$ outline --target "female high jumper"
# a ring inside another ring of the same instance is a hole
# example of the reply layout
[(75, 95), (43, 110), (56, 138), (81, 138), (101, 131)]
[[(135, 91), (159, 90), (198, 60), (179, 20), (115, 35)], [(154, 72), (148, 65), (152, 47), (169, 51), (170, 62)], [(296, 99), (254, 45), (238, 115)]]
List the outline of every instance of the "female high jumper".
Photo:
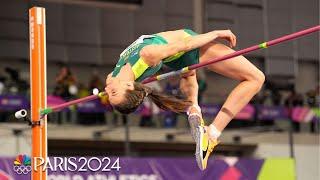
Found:
[[(109, 74), (106, 80), (106, 90), (111, 106), (121, 113), (127, 114), (135, 111), (142, 102), (145, 97), (150, 98), (156, 105), (165, 110), (188, 114), (188, 119), (191, 129), (191, 134), (196, 143), (196, 158), (198, 166), (202, 171), (206, 168), (209, 155), (218, 143), (218, 139), (224, 129), (227, 125), (234, 117), (250, 100), (261, 88), (265, 79), (265, 75), (243, 56), (239, 56), (226, 61), (222, 61), (208, 65), (208, 69), (222, 75), (239, 81), (239, 84), (232, 90), (219, 112), (210, 125), (205, 126), (202, 117), (201, 110), (198, 104), (198, 87), (195, 70), (188, 72), (181, 77), (180, 88), (186, 99), (181, 99), (158, 92), (138, 82), (153, 75), (164, 65), (176, 70), (180, 70), (184, 67), (207, 61), (214, 58), (223, 56), (235, 52), (231, 48), (236, 46), (236, 36), (229, 30), (217, 30), (202, 34), (198, 34), (188, 29), (181, 29), (183, 30), (168, 31), (150, 35), (143, 35), (134, 42), (121, 53), (119, 60), (113, 72)], [(231, 49), (227, 46), (216, 41), (218, 39), (224, 39), (229, 41)]]

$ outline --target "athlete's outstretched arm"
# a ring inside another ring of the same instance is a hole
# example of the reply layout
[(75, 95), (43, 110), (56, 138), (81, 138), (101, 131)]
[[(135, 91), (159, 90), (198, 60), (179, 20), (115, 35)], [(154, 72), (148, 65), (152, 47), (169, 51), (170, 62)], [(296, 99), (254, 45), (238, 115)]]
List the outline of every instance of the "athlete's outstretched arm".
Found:
[(178, 41), (164, 45), (149, 45), (144, 47), (140, 52), (140, 56), (143, 57), (147, 64), (154, 66), (160, 63), (160, 61), (166, 58), (176, 54), (176, 53), (189, 51), (203, 46), (209, 43), (218, 38), (220, 38), (227, 39), (230, 43), (231, 47), (235, 46), (236, 42), (236, 38), (234, 34), (229, 30), (216, 30), (218, 31), (213, 31), (206, 33), (188, 37), (183, 39), (183, 40)]

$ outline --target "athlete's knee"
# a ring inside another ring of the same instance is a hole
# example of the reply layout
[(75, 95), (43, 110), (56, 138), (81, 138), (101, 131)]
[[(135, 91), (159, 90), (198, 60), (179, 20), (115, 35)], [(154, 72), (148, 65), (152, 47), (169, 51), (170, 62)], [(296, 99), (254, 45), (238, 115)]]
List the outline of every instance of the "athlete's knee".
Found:
[(192, 70), (190, 71), (189, 71), (185, 73), (182, 74), (182, 78), (189, 78), (195, 76), (196, 76), (196, 70)]
[(265, 81), (265, 76), (263, 72), (257, 69), (257, 71), (256, 71), (250, 76), (253, 76), (249, 79), (254, 83), (255, 86), (254, 86), (256, 93), (260, 91), (263, 86), (263, 85)]
[(188, 72), (183, 74), (181, 80), (180, 87), (186, 91), (191, 90), (198, 90), (198, 85), (196, 77), (196, 71), (194, 70)]

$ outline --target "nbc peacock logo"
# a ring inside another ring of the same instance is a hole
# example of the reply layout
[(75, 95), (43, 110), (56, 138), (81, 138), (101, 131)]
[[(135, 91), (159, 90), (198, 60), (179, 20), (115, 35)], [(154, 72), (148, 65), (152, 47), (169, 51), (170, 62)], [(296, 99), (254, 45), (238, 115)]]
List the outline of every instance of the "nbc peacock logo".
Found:
[(27, 174), (32, 170), (31, 165), (31, 158), (29, 156), (25, 155), (18, 155), (14, 161), (14, 163), (13, 167), (14, 171), (18, 174)]

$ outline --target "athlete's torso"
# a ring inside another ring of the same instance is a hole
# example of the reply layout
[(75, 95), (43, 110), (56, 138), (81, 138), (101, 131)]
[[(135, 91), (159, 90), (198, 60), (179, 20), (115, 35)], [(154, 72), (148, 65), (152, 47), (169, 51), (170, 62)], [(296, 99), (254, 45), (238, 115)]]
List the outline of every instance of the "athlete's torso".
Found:
[[(153, 75), (158, 71), (159, 71), (163, 64), (171, 64), (187, 52), (181, 52), (169, 57), (162, 60), (158, 65), (150, 67), (145, 62), (140, 56), (140, 50), (144, 47), (148, 45), (159, 45), (171, 43), (182, 40), (182, 39), (195, 34), (197, 34), (192, 31), (187, 29), (183, 29), (185, 30), (168, 31), (155, 34), (151, 35), (143, 35), (141, 36), (124, 50), (120, 55), (118, 62), (112, 74), (114, 78), (120, 71), (123, 66), (128, 63), (130, 64), (135, 77), (135, 81), (141, 81), (144, 79)], [(175, 68), (177, 63), (176, 62), (173, 68)]]

